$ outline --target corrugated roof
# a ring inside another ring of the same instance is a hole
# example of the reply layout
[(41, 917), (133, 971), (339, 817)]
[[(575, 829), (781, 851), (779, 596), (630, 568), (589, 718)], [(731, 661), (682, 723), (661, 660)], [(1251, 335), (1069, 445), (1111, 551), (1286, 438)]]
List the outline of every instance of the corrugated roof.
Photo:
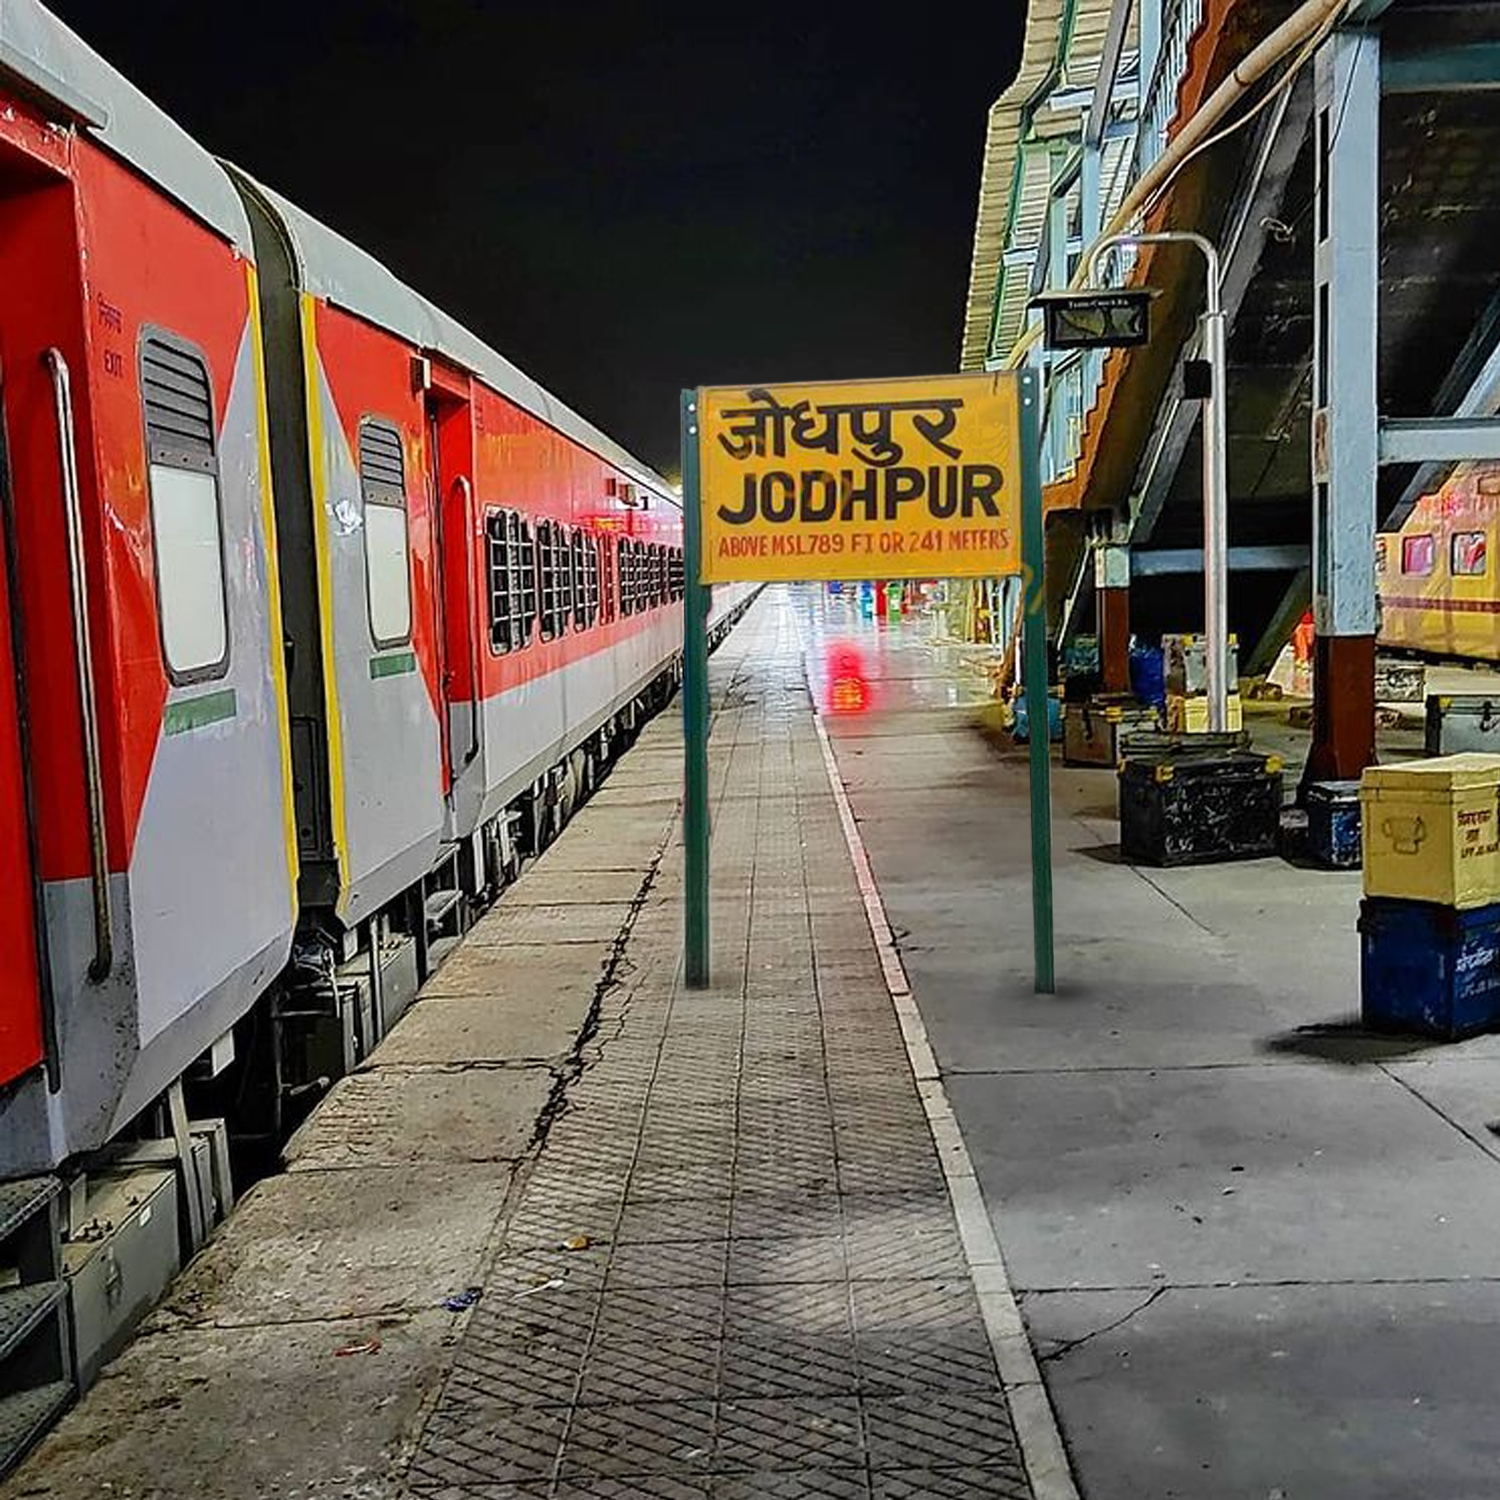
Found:
[[(1038, 119), (1038, 108), (1056, 88), (1091, 88), (1098, 71), (1114, 0), (1030, 0), (1021, 64), (1015, 78), (989, 110), (961, 354), (961, 369), (982, 369), (992, 349), (1008, 350), (1022, 329), (1029, 292), (1029, 267), (1018, 267), (1010, 278), (1004, 276), (1005, 251), (1032, 251), (1041, 244), (1047, 211), (1049, 165), (1046, 153), (1025, 149), (1042, 129), (1048, 137), (1067, 134), (1077, 120), (1065, 113), (1045, 121)], [(1124, 144), (1110, 141), (1105, 149), (1101, 177), (1106, 185), (1124, 177), (1120, 167)]]

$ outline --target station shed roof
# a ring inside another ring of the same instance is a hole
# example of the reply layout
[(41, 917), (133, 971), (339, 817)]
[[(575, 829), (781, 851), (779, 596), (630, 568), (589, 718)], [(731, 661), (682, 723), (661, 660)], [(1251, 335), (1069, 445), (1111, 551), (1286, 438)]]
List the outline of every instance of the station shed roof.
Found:
[[(961, 352), (961, 368), (971, 371), (1007, 354), (1024, 328), (1036, 256), (1043, 251), (1054, 164), (1052, 148), (1079, 144), (1104, 56), (1113, 0), (1030, 0), (1020, 66), (1015, 77), (989, 110)], [(1129, 134), (1115, 132), (1102, 145), (1101, 186), (1106, 202), (1123, 199), (1132, 144)], [(1124, 46), (1136, 51), (1133, 11)], [(1135, 100), (1121, 102), (1133, 118)]]

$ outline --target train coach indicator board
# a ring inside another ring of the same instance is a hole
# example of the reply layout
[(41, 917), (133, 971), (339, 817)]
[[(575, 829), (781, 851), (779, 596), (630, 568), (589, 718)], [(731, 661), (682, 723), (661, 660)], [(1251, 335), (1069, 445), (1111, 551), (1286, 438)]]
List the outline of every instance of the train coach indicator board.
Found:
[(993, 576), (1020, 571), (1019, 397), (1015, 376), (999, 373), (850, 383), (708, 388), (699, 393), (702, 430), (700, 480), (703, 511), (703, 577), (706, 582)]
[(710, 983), (707, 626), (709, 587), (712, 583), (1024, 576), (1025, 697), (1031, 734), (1030, 787), (1035, 988), (1040, 994), (1054, 991), (1047, 678), (1038, 381), (1034, 371), (820, 384), (706, 388), (681, 394), (685, 568), (683, 706), (686, 756), (684, 786), (685, 902), (684, 977), (689, 989)]

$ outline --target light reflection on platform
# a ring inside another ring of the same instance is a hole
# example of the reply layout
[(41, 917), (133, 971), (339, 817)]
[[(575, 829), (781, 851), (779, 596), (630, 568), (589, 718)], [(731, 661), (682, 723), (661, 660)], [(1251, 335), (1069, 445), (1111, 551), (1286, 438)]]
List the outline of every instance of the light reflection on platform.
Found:
[(802, 638), (810, 691), (821, 713), (836, 718), (918, 708), (949, 709), (976, 707), (993, 700), (985, 666), (990, 657), (987, 650), (957, 643), (948, 637), (944, 610), (937, 601), (914, 590), (907, 608), (889, 607), (884, 617), (877, 616), (873, 584), (800, 584), (787, 587)]

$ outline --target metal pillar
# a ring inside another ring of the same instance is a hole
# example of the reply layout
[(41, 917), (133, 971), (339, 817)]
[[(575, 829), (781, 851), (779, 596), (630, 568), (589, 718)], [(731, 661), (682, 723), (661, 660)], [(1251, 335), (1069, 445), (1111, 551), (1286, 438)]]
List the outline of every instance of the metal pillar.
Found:
[[(1163, 25), (1163, 0), (1141, 0), (1138, 34), (1140, 98), (1143, 107), (1148, 96), (1160, 54)], [(1117, 5), (1124, 0), (1116, 0)]]
[(1378, 626), (1375, 562), (1376, 496), (1379, 443), (1377, 392), (1379, 272), (1379, 154), (1380, 44), (1377, 32), (1346, 30), (1333, 33), (1316, 58), (1314, 313), (1312, 475), (1313, 511), (1313, 610), (1316, 635), (1314, 730), (1306, 780), (1356, 777), (1374, 758), (1374, 641)]
[(1203, 235), (1184, 231), (1112, 236), (1100, 242), (1092, 253), (1088, 280), (1100, 285), (1098, 273), (1105, 256), (1116, 247), (1155, 244), (1186, 244), (1196, 249), (1206, 261), (1206, 304), (1200, 323), (1201, 350), (1211, 370), (1210, 394), (1203, 402), (1203, 497), (1206, 681), (1209, 730), (1223, 733), (1228, 728), (1227, 621), (1228, 536), (1227, 531), (1227, 363), (1224, 314), (1221, 298), (1221, 263), (1217, 247)]
[(1129, 548), (1103, 543), (1094, 552), (1094, 576), (1102, 684), (1104, 691), (1111, 693), (1130, 692), (1129, 661), (1131, 560)]

